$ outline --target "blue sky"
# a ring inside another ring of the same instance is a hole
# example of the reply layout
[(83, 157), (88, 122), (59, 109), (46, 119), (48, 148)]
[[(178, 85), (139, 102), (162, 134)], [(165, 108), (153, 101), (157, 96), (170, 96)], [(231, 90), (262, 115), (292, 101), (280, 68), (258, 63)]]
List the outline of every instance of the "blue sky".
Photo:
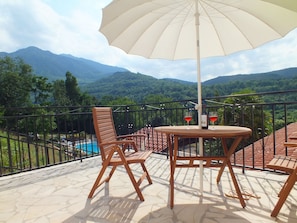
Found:
[[(34, 46), (59, 54), (64, 53), (96, 61), (105, 64), (122, 67), (126, 68), (133, 72), (137, 72), (153, 76), (157, 78), (164, 78), (166, 77), (195, 82), (197, 81), (196, 62), (192, 60), (172, 61), (147, 59), (137, 56), (128, 55), (121, 50), (114, 47), (109, 46), (105, 37), (98, 31), (100, 26), (102, 14), (102, 8), (112, 1), (109, 0), (16, 0), (0, 0), (0, 52), (13, 52), (19, 49)], [(219, 76), (239, 74), (246, 74), (271, 71), (291, 67), (297, 67), (297, 28), (283, 38), (266, 44), (254, 50), (244, 51), (223, 57), (207, 58), (201, 60), (201, 75), (203, 81)]]

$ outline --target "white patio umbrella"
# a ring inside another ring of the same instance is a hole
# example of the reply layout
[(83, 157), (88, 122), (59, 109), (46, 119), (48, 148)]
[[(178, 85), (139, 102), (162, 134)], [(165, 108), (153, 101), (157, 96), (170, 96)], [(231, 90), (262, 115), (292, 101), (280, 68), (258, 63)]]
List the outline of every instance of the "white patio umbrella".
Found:
[[(100, 31), (105, 35), (108, 40), (109, 44), (120, 48), (129, 54), (139, 55), (148, 58), (153, 58), (173, 60), (182, 59), (193, 59), (197, 60), (198, 115), (200, 118), (201, 110), (201, 89), (200, 58), (214, 56), (227, 55), (235, 52), (254, 48), (268, 42), (282, 37), (297, 26), (297, 0), (115, 0), (103, 9), (103, 16)], [(202, 140), (200, 140), (200, 148), (202, 148)]]
[(129, 54), (139, 55), (148, 58), (153, 58), (173, 60), (182, 59), (193, 59), (197, 60), (197, 72), (198, 104), (201, 105), (201, 89), (200, 58), (223, 55), (227, 55), (241, 50), (252, 49), (269, 41), (283, 37), (291, 30), (297, 27), (297, 0), (115, 0), (103, 9), (103, 16), (100, 30), (106, 37), (110, 45), (116, 46)]

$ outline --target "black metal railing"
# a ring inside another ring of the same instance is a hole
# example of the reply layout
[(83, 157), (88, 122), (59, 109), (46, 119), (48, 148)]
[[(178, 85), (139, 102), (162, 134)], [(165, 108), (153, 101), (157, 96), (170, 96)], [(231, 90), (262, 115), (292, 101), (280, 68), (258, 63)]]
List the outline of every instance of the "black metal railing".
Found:
[[(94, 132), (91, 111), (91, 107), (37, 107), (35, 108), (14, 108), (11, 116), (0, 117), (0, 176), (8, 175), (78, 160), (100, 155), (100, 151), (97, 147)], [(247, 102), (243, 99), (247, 97), (265, 97), (265, 94), (232, 95), (223, 97), (209, 98), (205, 100), (207, 111), (216, 110), (219, 114), (219, 125), (234, 125), (250, 127), (253, 131), (253, 135), (242, 142), (233, 158), (233, 164), (239, 166), (265, 170), (265, 164), (269, 158), (267, 154), (273, 155), (278, 152), (277, 147), (288, 139), (288, 125), (297, 120), (297, 101), (286, 101), (288, 94), (297, 94), (292, 92), (278, 92), (274, 94), (267, 94), (270, 98), (274, 95), (277, 101), (264, 103), (263, 101)], [(191, 124), (197, 124), (198, 120), (194, 100), (143, 104), (139, 105), (113, 106), (113, 113), (116, 130), (119, 135), (140, 132), (147, 135), (146, 148), (152, 150), (156, 153), (167, 155), (168, 149), (166, 138), (153, 130), (155, 126), (170, 125), (184, 125), (183, 115), (187, 111), (191, 111), (193, 118)], [(206, 139), (204, 143), (204, 153), (211, 155), (220, 155), (220, 142), (215, 139)], [(181, 148), (182, 153), (191, 148), (190, 153), (196, 153), (199, 149), (196, 141), (188, 139), (181, 143)], [(281, 128), (286, 138), (279, 138), (277, 133)], [(283, 156), (288, 154), (288, 149), (285, 147)], [(268, 137), (272, 144), (267, 147)]]

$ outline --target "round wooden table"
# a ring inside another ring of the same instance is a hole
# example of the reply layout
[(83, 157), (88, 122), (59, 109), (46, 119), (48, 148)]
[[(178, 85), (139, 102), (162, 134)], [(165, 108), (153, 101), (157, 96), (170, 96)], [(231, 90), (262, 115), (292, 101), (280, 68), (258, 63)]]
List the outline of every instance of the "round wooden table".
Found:
[[(219, 182), (221, 178), (223, 171), (227, 165), (238, 197), (242, 206), (245, 207), (246, 205), (244, 200), (233, 170), (231, 165), (230, 158), (243, 138), (249, 137), (252, 133), (251, 129), (245, 127), (233, 126), (211, 126), (207, 129), (202, 129), (198, 126), (194, 125), (189, 126), (169, 126), (155, 127), (154, 129), (155, 131), (163, 133), (167, 135), (167, 138), (169, 147), (170, 169), (170, 207), (173, 208), (174, 204), (174, 176), (175, 168), (190, 167), (199, 167), (202, 163), (198, 164), (194, 164), (194, 160), (207, 161), (202, 165), (208, 167), (214, 167), (211, 162), (214, 160), (223, 161), (218, 164), (214, 165), (220, 168), (217, 178), (217, 182)], [(180, 138), (217, 138), (221, 139), (222, 143), (222, 148), (224, 152), (223, 156), (211, 156), (204, 157), (203, 155), (195, 156), (178, 156), (178, 143)], [(232, 145), (228, 148), (226, 140), (229, 139), (233, 139)], [(177, 160), (190, 161), (187, 163), (177, 164)]]

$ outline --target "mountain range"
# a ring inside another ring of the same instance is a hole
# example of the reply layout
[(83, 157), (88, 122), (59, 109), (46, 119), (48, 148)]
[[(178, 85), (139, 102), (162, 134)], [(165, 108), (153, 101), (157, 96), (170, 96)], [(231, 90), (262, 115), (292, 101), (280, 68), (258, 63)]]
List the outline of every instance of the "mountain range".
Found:
[[(153, 94), (159, 94), (173, 98), (175, 100), (181, 100), (196, 97), (197, 93), (197, 87), (196, 83), (192, 82), (183, 81), (175, 79), (159, 79), (146, 75), (138, 73), (133, 73), (125, 68), (110, 66), (82, 58), (78, 58), (70, 55), (62, 54), (58, 55), (32, 46), (12, 53), (0, 52), (0, 57), (8, 56), (13, 58), (16, 57), (22, 58), (25, 63), (30, 65), (36, 75), (47, 77), (49, 81), (60, 80), (65, 80), (65, 75), (67, 71), (71, 72), (76, 78), (80, 87), (85, 91), (98, 98), (105, 96), (122, 96), (129, 97), (137, 101), (141, 101), (146, 95)], [(220, 95), (229, 94), (243, 88), (250, 88), (258, 92), (262, 90), (279, 90), (288, 89), (289, 84), (291, 89), (297, 89), (297, 84), (295, 85), (297, 78), (297, 68), (290, 68), (281, 70), (264, 73), (254, 74), (241, 74), (230, 76), (222, 76), (203, 82), (202, 85), (204, 93), (208, 91), (207, 96), (214, 92), (214, 88), (224, 90), (219, 92)]]
[(116, 72), (125, 72), (128, 70), (123, 68), (106, 65), (86, 59), (80, 58), (75, 57), (70, 55), (64, 54), (57, 55), (49, 51), (42, 50), (36, 47), (30, 46), (32, 47), (24, 48), (12, 53), (0, 52), (0, 57), (8, 56), (13, 58), (17, 57), (22, 58), (25, 63), (30, 65), (33, 69), (36, 75), (41, 76), (47, 77), (49, 81), (60, 79), (65, 79), (65, 75), (67, 71), (71, 72), (77, 79), (81, 85), (93, 82), (101, 78), (106, 77)]

